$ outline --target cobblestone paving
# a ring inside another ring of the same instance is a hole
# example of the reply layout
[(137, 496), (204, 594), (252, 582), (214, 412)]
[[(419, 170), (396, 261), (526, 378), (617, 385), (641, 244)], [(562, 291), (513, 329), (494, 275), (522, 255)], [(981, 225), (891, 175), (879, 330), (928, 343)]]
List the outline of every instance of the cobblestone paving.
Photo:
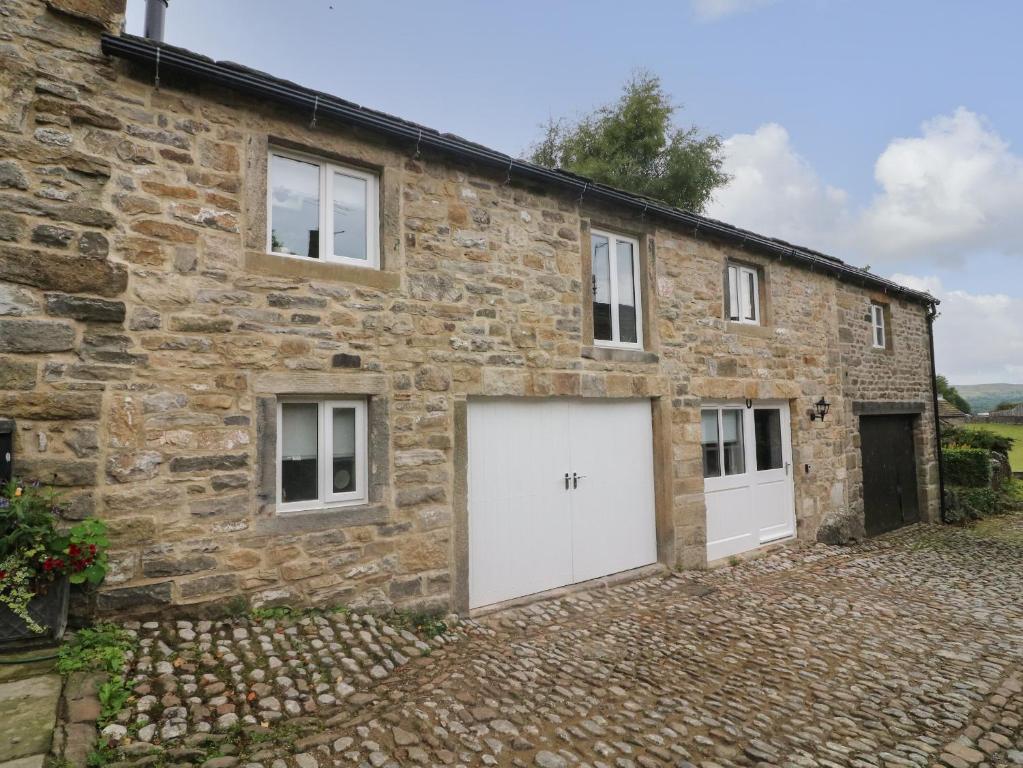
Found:
[[(546, 768), (618, 768), (764, 766), (1023, 766), (1023, 519), (1007, 518), (981, 532), (919, 526), (854, 548), (791, 549), (725, 570), (664, 576), (540, 603), (467, 623), (430, 643), (361, 617), (319, 618), (285, 626), (257, 622), (178, 629), (140, 628), (148, 652), (136, 665), (137, 698), (120, 718), (133, 737), (114, 730), (132, 762), (205, 763), (207, 768), (354, 765), (513, 765)], [(207, 660), (190, 673), (197, 646), (194, 631), (207, 638)]]

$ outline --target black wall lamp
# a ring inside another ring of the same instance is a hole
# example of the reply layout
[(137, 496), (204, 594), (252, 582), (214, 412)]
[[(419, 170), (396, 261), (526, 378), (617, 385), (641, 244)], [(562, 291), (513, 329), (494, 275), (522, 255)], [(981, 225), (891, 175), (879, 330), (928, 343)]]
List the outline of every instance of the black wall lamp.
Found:
[(811, 421), (816, 421), (817, 419), (824, 420), (830, 409), (830, 405), (823, 396), (819, 401), (814, 404), (814, 408), (809, 413)]

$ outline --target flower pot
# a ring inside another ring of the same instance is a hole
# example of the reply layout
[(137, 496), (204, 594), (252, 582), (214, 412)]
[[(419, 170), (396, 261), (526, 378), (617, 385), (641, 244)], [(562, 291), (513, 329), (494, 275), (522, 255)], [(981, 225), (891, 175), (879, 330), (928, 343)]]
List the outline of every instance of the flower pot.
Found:
[(36, 595), (28, 605), (28, 611), (33, 620), (43, 627), (44, 631), (40, 633), (35, 632), (25, 623), (23, 619), (12, 612), (6, 605), (0, 604), (0, 646), (4, 647), (47, 644), (60, 640), (66, 629), (69, 598), (69, 583), (66, 576), (45, 584), (45, 590)]

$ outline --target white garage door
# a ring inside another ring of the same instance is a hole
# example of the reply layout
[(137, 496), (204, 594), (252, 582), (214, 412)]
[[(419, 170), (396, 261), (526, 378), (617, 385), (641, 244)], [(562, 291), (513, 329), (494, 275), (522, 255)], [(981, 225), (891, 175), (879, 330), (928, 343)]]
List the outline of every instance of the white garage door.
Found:
[(701, 414), (702, 447), (707, 521), (707, 558), (711, 561), (748, 551), (773, 541), (795, 536), (795, 523), (791, 463), (791, 441), (788, 403), (757, 403), (748, 408), (743, 404), (724, 404), (704, 407)]
[(468, 409), (469, 603), (474, 608), (646, 565), (656, 561), (651, 412), (649, 401), (569, 400), (507, 400), (471, 401)]

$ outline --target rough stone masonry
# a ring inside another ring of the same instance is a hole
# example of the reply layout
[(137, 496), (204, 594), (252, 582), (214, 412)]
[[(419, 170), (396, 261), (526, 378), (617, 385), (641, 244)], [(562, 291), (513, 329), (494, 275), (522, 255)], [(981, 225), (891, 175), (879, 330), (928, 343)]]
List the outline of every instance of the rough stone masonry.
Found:
[[(928, 519), (937, 519), (937, 488), (925, 305), (696, 236), (672, 225), (532, 185), (341, 125), (220, 89), (164, 75), (155, 88), (154, 73), (101, 54), (100, 34), (120, 31), (124, 0), (7, 0), (0, 12), (0, 417), (16, 419), (15, 471), (64, 490), (72, 516), (98, 515), (112, 526), (112, 569), (98, 598), (98, 612), (125, 613), (246, 598), (253, 604), (347, 603), (362, 608), (448, 608), (458, 588), (457, 488), (466, 468), (457, 448), (466, 399), (479, 396), (649, 398), (653, 401), (659, 554), (666, 565), (693, 568), (707, 564), (699, 405), (707, 398), (781, 399), (791, 403), (795, 467), (795, 496), (799, 539), (814, 540), (825, 521), (862, 536), (862, 488), (854, 401), (925, 403), (916, 428), (922, 507)], [(380, 178), (380, 271), (266, 254), (266, 166), (270, 144), (376, 169)], [(365, 506), (283, 517), (274, 509), (275, 402), (284, 394), (361, 396), (369, 399), (370, 498)], [(589, 227), (630, 232), (640, 243), (645, 351), (617, 355), (593, 347), (589, 290)], [(762, 273), (765, 323), (750, 328), (723, 319), (725, 259), (739, 258)], [(871, 349), (870, 301), (884, 301), (890, 315), (891, 349)], [(812, 424), (804, 414), (821, 395), (833, 402), (828, 420)]]

